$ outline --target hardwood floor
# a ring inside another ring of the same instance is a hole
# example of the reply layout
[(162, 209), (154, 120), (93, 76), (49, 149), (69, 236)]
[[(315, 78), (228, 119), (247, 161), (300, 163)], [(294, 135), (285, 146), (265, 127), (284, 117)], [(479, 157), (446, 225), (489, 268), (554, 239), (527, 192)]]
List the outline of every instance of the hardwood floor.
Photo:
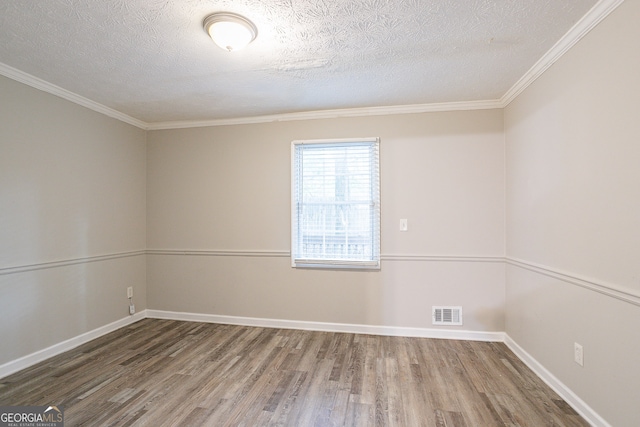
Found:
[(584, 426), (589, 425), (501, 343), (492, 343), (289, 330), (149, 319), (145, 319), (0, 380), (0, 405), (62, 405), (65, 410), (65, 426), (268, 426), (548, 426)]

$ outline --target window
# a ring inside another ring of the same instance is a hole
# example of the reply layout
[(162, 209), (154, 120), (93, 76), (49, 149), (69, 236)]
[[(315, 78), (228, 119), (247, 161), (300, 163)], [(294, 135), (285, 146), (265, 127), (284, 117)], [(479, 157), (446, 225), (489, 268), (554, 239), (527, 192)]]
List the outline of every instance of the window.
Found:
[(379, 138), (292, 141), (292, 267), (364, 268), (378, 269), (380, 265), (380, 201), (379, 178)]

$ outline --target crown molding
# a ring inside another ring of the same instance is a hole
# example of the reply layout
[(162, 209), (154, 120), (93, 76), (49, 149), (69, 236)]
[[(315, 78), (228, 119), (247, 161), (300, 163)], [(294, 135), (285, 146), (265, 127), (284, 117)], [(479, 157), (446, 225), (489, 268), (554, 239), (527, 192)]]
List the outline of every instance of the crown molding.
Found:
[(468, 110), (495, 109), (505, 108), (521, 93), (566, 53), (570, 49), (621, 4), (625, 0), (600, 0), (548, 51), (499, 99), (461, 102), (453, 102), (360, 108), (325, 110), (226, 119), (195, 121), (173, 121), (150, 123), (147, 130), (158, 130), (218, 126), (250, 124), (300, 120), (325, 119), (401, 114), (411, 114)]
[(625, 0), (600, 0), (542, 57), (501, 97), (500, 103), (503, 108), (510, 104), (513, 100), (538, 78), (596, 26), (620, 5)]
[(223, 119), (191, 121), (171, 121), (148, 123), (81, 96), (0, 62), (0, 74), (37, 89), (44, 91), (108, 116), (145, 130), (159, 130), (204, 127), (268, 123), (272, 122), (372, 116), (470, 110), (497, 109), (505, 108), (510, 103), (580, 40), (621, 4), (625, 0), (601, 0), (585, 15), (499, 99), (471, 101), (372, 107), (312, 111)]
[(402, 114), (415, 114), (431, 112), (439, 112), (469, 110), (494, 109), (502, 108), (501, 100), (483, 100), (479, 101), (451, 102), (440, 103), (371, 107), (324, 110), (278, 114), (236, 118), (195, 121), (173, 121), (150, 123), (147, 130), (157, 130), (204, 127), (252, 124), (288, 121), (343, 118), (348, 117), (359, 117)]
[(41, 79), (0, 62), (0, 74), (6, 77), (34, 88), (51, 94), (107, 116), (132, 125), (145, 130), (147, 129), (148, 125), (147, 123), (108, 107)]

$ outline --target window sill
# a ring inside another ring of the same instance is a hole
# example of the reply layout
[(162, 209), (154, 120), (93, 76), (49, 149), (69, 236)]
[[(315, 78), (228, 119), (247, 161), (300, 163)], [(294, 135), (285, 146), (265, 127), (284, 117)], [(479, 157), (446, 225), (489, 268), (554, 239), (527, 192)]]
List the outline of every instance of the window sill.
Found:
[(343, 261), (321, 260), (293, 259), (292, 262), (292, 268), (313, 269), (328, 269), (351, 270), (380, 270), (380, 261)]

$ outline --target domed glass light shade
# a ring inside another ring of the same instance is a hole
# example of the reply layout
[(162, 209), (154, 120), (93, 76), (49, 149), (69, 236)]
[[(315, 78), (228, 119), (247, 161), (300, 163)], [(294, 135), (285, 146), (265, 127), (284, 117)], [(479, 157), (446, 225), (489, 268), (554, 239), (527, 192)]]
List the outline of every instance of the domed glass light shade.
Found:
[(216, 44), (220, 47), (228, 51), (236, 51), (245, 47), (255, 39), (257, 35), (257, 28), (252, 22), (240, 15), (225, 12), (221, 12), (210, 15), (206, 17), (203, 23), (204, 28)]

